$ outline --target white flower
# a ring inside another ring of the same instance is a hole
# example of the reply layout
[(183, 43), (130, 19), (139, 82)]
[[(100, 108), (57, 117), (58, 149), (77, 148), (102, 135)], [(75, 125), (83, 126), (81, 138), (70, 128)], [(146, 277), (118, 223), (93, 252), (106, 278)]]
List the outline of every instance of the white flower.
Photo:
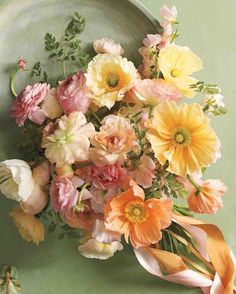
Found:
[(214, 111), (217, 108), (221, 108), (225, 107), (224, 100), (224, 98), (222, 94), (218, 93), (219, 94), (212, 94), (206, 95), (206, 96), (202, 104), (204, 105), (208, 105), (208, 112)]
[(121, 101), (127, 91), (131, 89), (133, 85), (133, 81), (137, 78), (137, 71), (133, 63), (122, 57), (118, 55), (108, 54), (99, 54), (94, 57), (92, 61), (89, 63), (86, 76), (86, 82), (88, 87), (92, 93), (93, 97), (93, 102), (99, 107), (105, 106), (110, 109), (114, 105), (116, 101)]
[(107, 38), (100, 38), (102, 39), (95, 40), (93, 44), (94, 49), (97, 54), (101, 53), (102, 54), (106, 53), (111, 54), (121, 55), (125, 52), (124, 51), (120, 44), (115, 43), (114, 40)]
[(56, 89), (54, 88), (52, 88), (48, 93), (44, 100), (42, 105), (42, 109), (44, 113), (48, 118), (53, 119), (60, 117), (63, 113), (63, 110), (59, 104), (56, 97)]
[(94, 258), (103, 260), (112, 257), (116, 251), (120, 251), (124, 248), (120, 242), (120, 235), (114, 232), (106, 230), (105, 226), (103, 221), (97, 219), (94, 226), (92, 234), (92, 238), (90, 239), (82, 245), (79, 246), (79, 250), (82, 255), (88, 258)]
[(88, 160), (88, 151), (90, 144), (89, 137), (93, 135), (95, 131), (94, 127), (92, 123), (87, 123), (85, 116), (82, 112), (73, 112), (68, 116), (64, 115), (54, 123), (51, 123), (45, 127), (42, 143), (42, 147), (46, 149), (45, 154), (51, 163), (56, 163), (57, 167), (62, 166), (66, 164), (72, 164), (76, 161), (83, 161)]
[(25, 161), (17, 159), (13, 159), (11, 160), (7, 160), (0, 163), (0, 189), (1, 193), (5, 195), (7, 198), (18, 201), (18, 202), (22, 201), (26, 201), (30, 195), (34, 187), (34, 181), (31, 169), (29, 165)]

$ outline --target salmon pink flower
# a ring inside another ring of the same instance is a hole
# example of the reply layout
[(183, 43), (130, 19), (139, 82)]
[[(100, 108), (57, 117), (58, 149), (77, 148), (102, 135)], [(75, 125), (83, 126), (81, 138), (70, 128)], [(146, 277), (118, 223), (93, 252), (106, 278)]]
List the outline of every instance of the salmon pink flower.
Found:
[(133, 89), (135, 93), (137, 98), (144, 104), (152, 106), (156, 106), (159, 103), (165, 101), (179, 101), (182, 97), (182, 95), (178, 88), (162, 79), (145, 79), (143, 80), (139, 79), (134, 82), (134, 87)]
[(131, 177), (137, 184), (142, 186), (144, 188), (150, 188), (152, 185), (152, 179), (155, 178), (155, 170), (156, 166), (154, 162), (150, 157), (146, 155), (142, 155), (140, 158), (140, 164), (133, 170), (128, 172)]
[(57, 98), (60, 105), (63, 109), (66, 114), (69, 114), (75, 111), (80, 111), (84, 113), (87, 111), (91, 103), (91, 95), (86, 85), (86, 79), (83, 72), (79, 72), (77, 73), (69, 76), (66, 80), (59, 82), (59, 86), (57, 89)]
[(211, 214), (215, 214), (219, 208), (221, 208), (223, 205), (221, 196), (227, 191), (227, 187), (219, 180), (214, 180), (210, 179), (205, 181), (198, 180), (197, 185), (199, 185), (199, 187), (193, 187), (190, 191), (190, 193), (187, 200), (188, 201), (189, 209), (194, 212), (199, 213)]
[(106, 38), (102, 38), (94, 41), (93, 46), (94, 49), (97, 54), (101, 53), (102, 54), (106, 53), (110, 54), (121, 55), (125, 52), (124, 51), (120, 44), (115, 43), (114, 40)]
[(38, 105), (44, 100), (51, 86), (45, 83), (37, 83), (31, 86), (29, 85), (25, 87), (22, 91), (16, 98), (12, 105), (10, 114), (12, 118), (14, 118), (19, 126), (23, 126), (27, 118), (34, 122), (35, 123), (41, 125), (45, 119), (45, 115), (42, 110)]
[(108, 201), (104, 208), (105, 212), (105, 223), (106, 229), (125, 235), (126, 242), (130, 239), (132, 246), (136, 248), (158, 243), (162, 236), (161, 230), (167, 227), (171, 224), (172, 212), (172, 201), (168, 199), (163, 199), (159, 200), (152, 198), (146, 201), (145, 202), (144, 197), (135, 196), (131, 188)]
[(87, 171), (88, 175), (88, 178), (97, 189), (106, 190), (110, 189), (108, 188), (113, 188), (119, 185), (127, 174), (126, 169), (122, 168), (121, 167), (118, 163), (116, 163), (112, 165), (107, 165), (100, 167), (93, 165), (95, 166), (88, 167)]
[(91, 142), (94, 147), (90, 149), (90, 157), (93, 163), (98, 166), (109, 165), (113, 164), (118, 161), (123, 161), (126, 157), (126, 153), (130, 151), (137, 146), (137, 142), (135, 133), (128, 119), (113, 115), (109, 115), (103, 119), (101, 128), (99, 132), (95, 133), (91, 139)]

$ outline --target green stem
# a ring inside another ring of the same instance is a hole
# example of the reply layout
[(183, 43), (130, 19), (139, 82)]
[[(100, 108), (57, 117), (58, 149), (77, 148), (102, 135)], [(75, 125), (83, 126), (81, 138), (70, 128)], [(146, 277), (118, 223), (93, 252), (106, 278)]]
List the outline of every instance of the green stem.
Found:
[(149, 108), (149, 118), (153, 117), (152, 116), (153, 108), (155, 107), (151, 106)]
[(89, 183), (85, 183), (82, 188), (80, 192), (79, 199), (77, 204), (80, 204), (81, 203), (84, 192), (84, 191), (90, 184)]
[(190, 175), (187, 175), (187, 177), (190, 183), (199, 191), (201, 190), (201, 188), (194, 180)]
[(17, 94), (14, 87), (14, 83), (16, 76), (16, 75), (18, 71), (18, 68), (10, 77), (10, 90), (11, 94), (15, 97), (17, 97)]
[(66, 79), (66, 67), (64, 59), (62, 62), (62, 66), (64, 79)]

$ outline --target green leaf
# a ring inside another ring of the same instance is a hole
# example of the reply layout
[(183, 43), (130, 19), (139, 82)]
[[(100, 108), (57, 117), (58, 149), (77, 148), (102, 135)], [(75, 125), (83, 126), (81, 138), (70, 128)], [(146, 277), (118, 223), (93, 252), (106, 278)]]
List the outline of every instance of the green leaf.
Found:
[(178, 198), (186, 198), (188, 196), (188, 192), (185, 188), (184, 185), (177, 180), (175, 175), (171, 174), (168, 174), (166, 178), (165, 178), (167, 183), (167, 187), (170, 189), (170, 193), (173, 197)]

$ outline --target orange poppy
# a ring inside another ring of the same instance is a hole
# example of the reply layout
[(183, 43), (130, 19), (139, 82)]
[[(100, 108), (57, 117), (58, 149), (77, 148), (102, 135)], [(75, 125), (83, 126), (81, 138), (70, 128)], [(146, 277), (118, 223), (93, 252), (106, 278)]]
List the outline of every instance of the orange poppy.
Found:
[(105, 210), (105, 224), (107, 229), (124, 235), (126, 242), (130, 239), (132, 246), (136, 248), (144, 246), (148, 246), (152, 244), (156, 244), (162, 237), (161, 230), (167, 227), (171, 224), (172, 210), (172, 201), (168, 199), (160, 199), (160, 200), (152, 198), (146, 201), (145, 202), (144, 196), (134, 196), (134, 190), (130, 189), (111, 199), (105, 204), (104, 212)]

